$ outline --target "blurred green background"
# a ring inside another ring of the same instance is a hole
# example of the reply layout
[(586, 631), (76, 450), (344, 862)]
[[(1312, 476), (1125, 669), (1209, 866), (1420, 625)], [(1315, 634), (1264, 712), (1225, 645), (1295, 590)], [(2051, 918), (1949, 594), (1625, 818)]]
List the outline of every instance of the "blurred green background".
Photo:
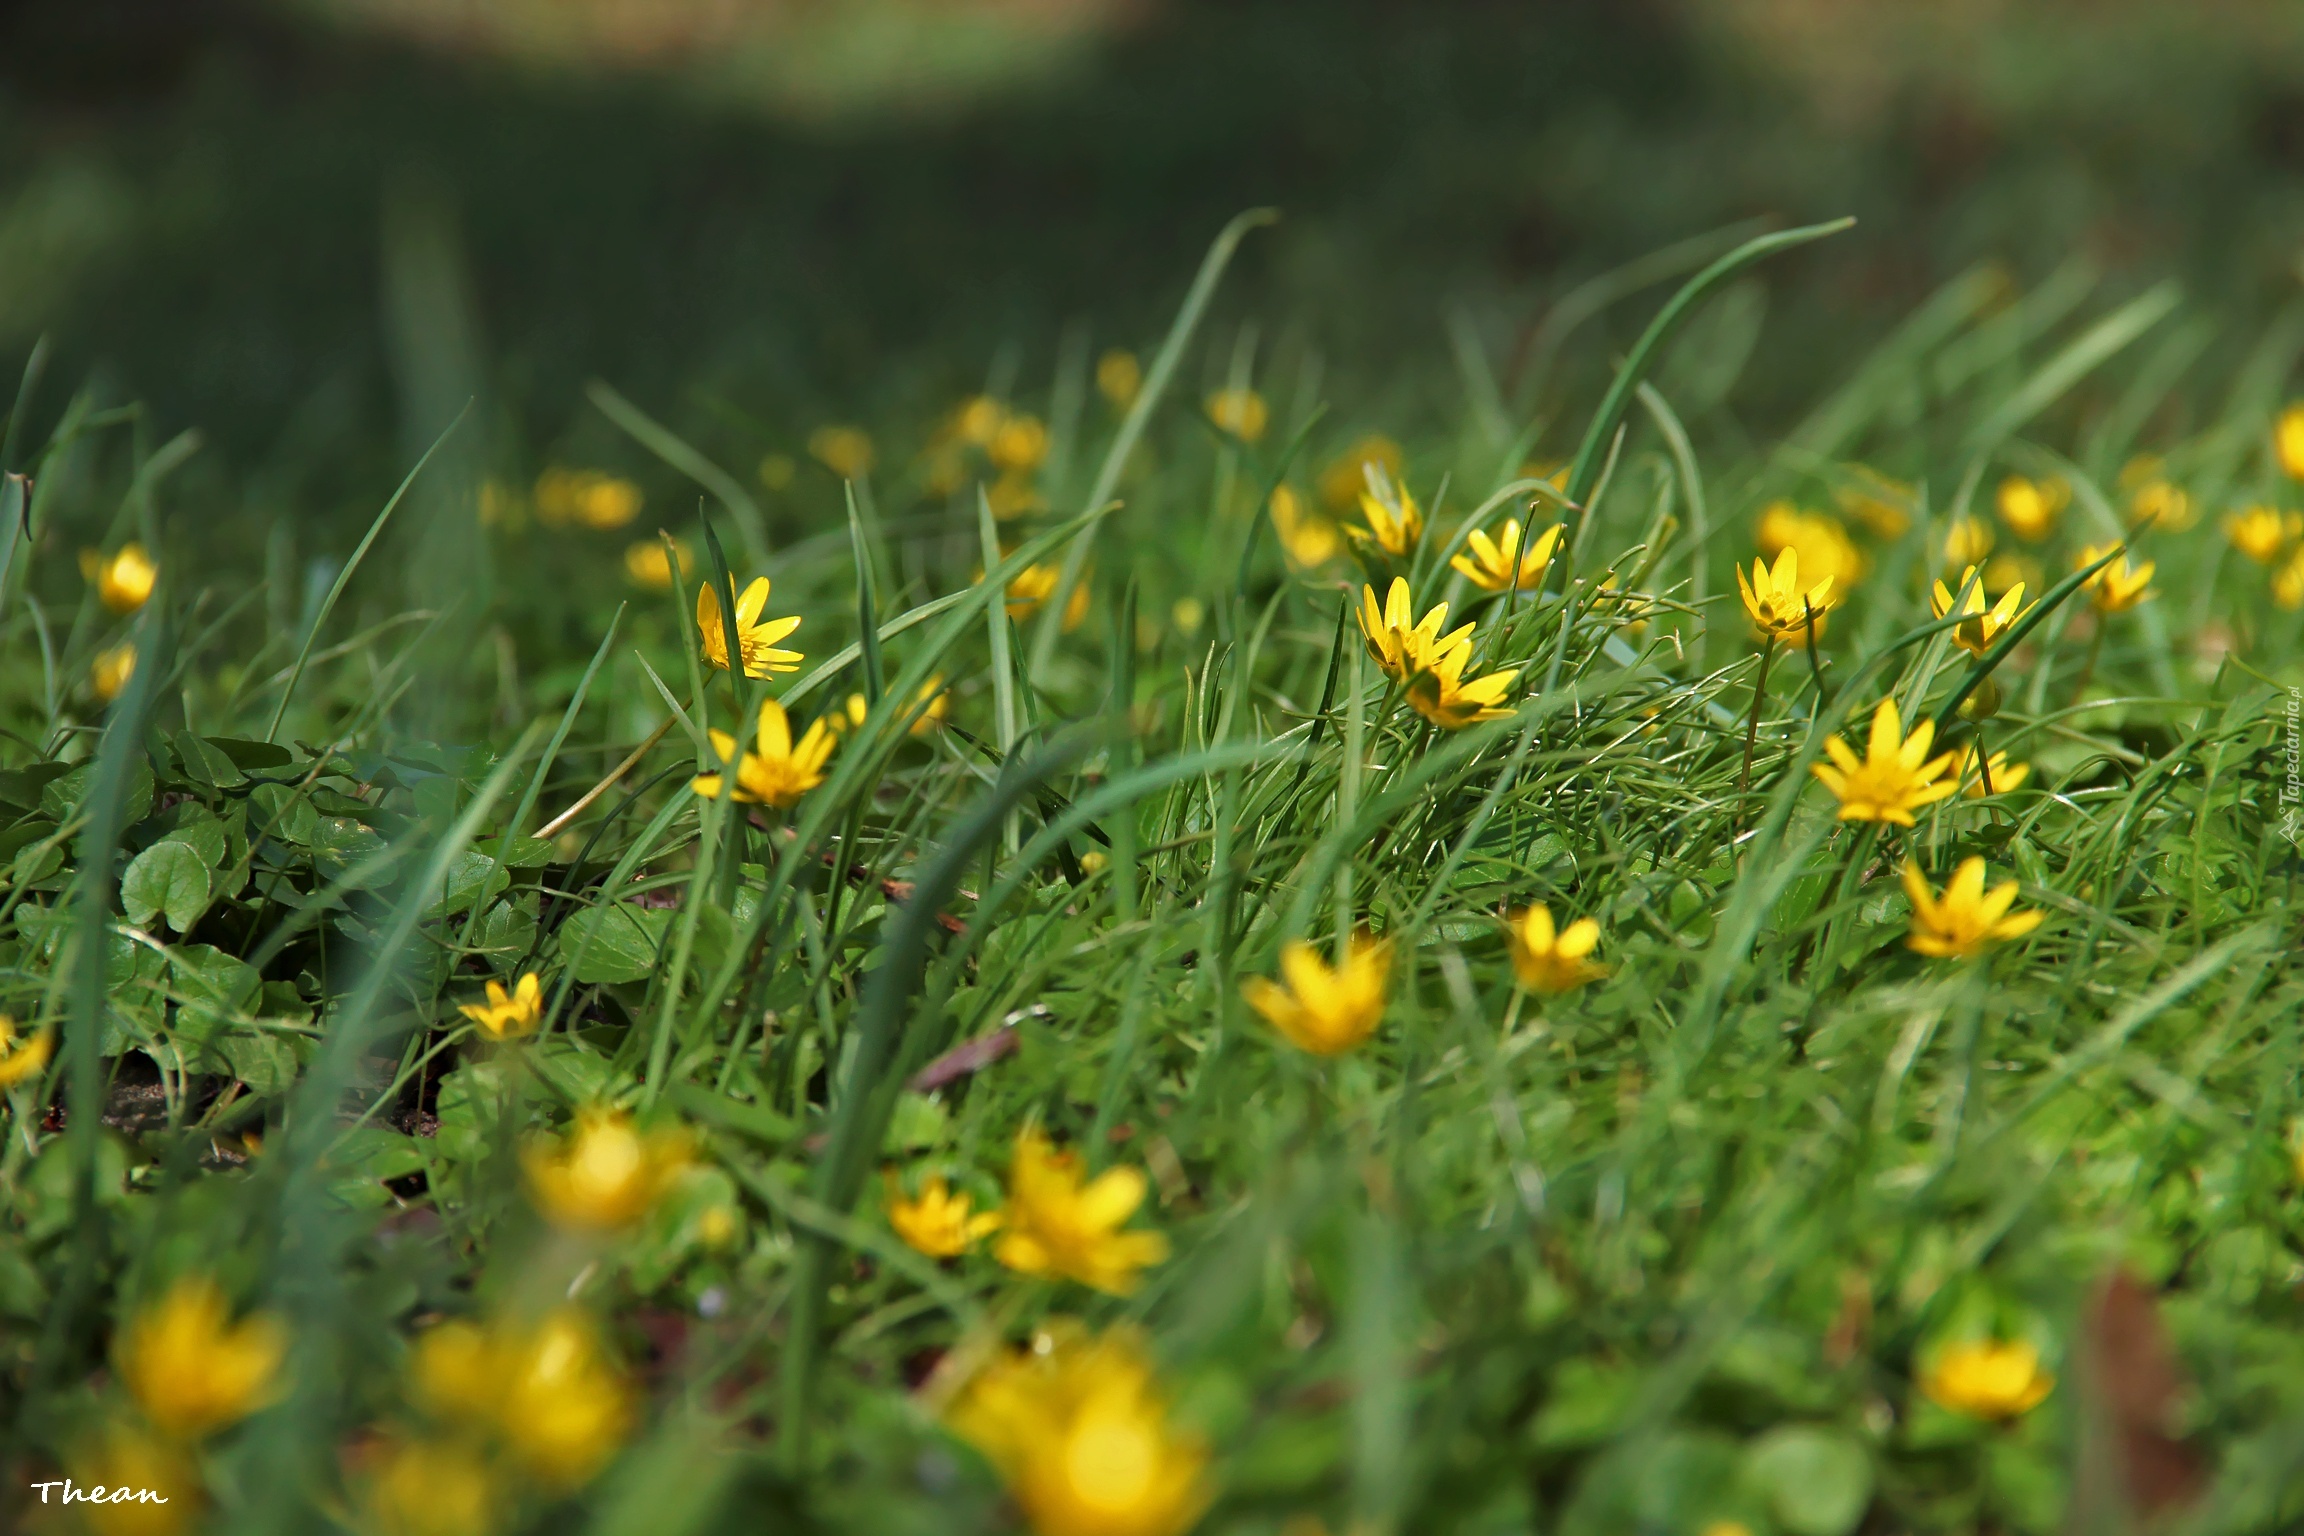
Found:
[[(921, 420), (992, 378), (1025, 397), (1044, 390), (1067, 326), (1078, 344), (1142, 343), (1164, 322), (1207, 239), (1237, 209), (1275, 204), (1286, 222), (1251, 241), (1219, 314), (1320, 358), (1322, 392), (1401, 431), (1460, 409), (1449, 316), (1508, 380), (1548, 302), (1598, 270), (1730, 220), (1861, 216), (1859, 231), (1768, 270), (1764, 339), (1729, 406), (1758, 432), (1816, 393), (1938, 281), (1983, 258), (2030, 284), (2078, 259), (2115, 293), (2173, 273), (2236, 334), (2293, 294), (2304, 219), (2304, 6), (2270, 0), (1557, 0), (492, 0), (17, 0), (0, 18), (0, 352), (53, 337), (56, 378), (150, 403), (156, 432), (199, 426), (205, 467), (296, 508), (373, 495), (451, 395), (483, 395), (491, 454), (528, 473), (547, 452), (630, 453), (582, 401), (597, 376), (685, 430), (795, 446), (824, 419)], [(1643, 316), (1635, 304), (1594, 333), (1620, 342)]]

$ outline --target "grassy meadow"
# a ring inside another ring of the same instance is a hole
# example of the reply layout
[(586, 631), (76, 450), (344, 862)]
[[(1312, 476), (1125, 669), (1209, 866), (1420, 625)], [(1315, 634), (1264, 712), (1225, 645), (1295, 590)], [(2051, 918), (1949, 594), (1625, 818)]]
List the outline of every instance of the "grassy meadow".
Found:
[[(1848, 373), (1767, 363), (1793, 424), (1755, 442), (1721, 405), (1768, 336), (1753, 277), (1839, 226), (1708, 236), (1581, 289), (1514, 359), (1455, 334), (1455, 418), (1412, 430), (1326, 388), (1317, 353), (1218, 304), (1246, 214), (1211, 247), (1164, 332), (998, 367), (982, 390), (879, 419), (718, 409), (701, 432), (597, 381), (581, 435), (528, 462), (480, 407), (408, 450), (353, 526), (298, 521), (264, 487), (196, 496), (200, 443), (31, 355), (0, 446), (0, 1525), (29, 1531), (702, 1536), (751, 1530), (1064, 1536), (1803, 1536), (2294, 1531), (2304, 1524), (2304, 1102), (2299, 1101), (2297, 685), (2304, 682), (2304, 413), (2288, 409), (2304, 314), (2237, 332), (2166, 288), (2102, 295), (2071, 270), (2029, 288), (1982, 266), (1932, 294)], [(1576, 323), (1616, 308), (1625, 348)]]

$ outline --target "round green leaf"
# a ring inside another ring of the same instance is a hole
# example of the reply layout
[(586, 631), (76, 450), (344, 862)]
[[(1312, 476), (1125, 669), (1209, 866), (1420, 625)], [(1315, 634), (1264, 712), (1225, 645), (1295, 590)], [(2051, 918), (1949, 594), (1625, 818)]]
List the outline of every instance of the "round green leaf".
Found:
[(1746, 1477), (1767, 1500), (1777, 1520), (1794, 1536), (1845, 1536), (1857, 1526), (1872, 1498), (1873, 1468), (1866, 1447), (1850, 1433), (1825, 1425), (1788, 1425), (1769, 1432), (1751, 1445), (1746, 1458)]
[(172, 839), (154, 844), (130, 862), (122, 877), (122, 907), (130, 922), (144, 927), (157, 915), (165, 916), (169, 926), (180, 934), (188, 931), (207, 906), (211, 892), (209, 869), (192, 846)]

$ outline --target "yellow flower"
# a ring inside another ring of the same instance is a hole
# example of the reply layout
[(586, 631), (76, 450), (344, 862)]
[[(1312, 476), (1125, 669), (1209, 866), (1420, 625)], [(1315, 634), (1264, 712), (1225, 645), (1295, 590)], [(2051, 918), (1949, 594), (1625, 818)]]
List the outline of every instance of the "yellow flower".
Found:
[(1952, 632), (1956, 645), (1981, 658), (2021, 615), (2024, 584), (2020, 581), (2003, 594), (1996, 604), (1987, 607), (1981, 578), (1972, 564), (1964, 570), (1959, 584), (1966, 596), (1962, 598), (1940, 578), (1934, 583), (1931, 595), (1932, 614), (1940, 620), (1952, 614), (1957, 600), (1961, 617)]
[(129, 542), (108, 558), (95, 550), (82, 550), (80, 563), (83, 576), (94, 585), (100, 602), (112, 614), (124, 616), (135, 613), (145, 605), (155, 588), (158, 571), (139, 542)]
[(1012, 471), (1001, 475), (985, 492), (986, 500), (996, 518), (1006, 520), (1046, 508), (1046, 502), (1037, 492), (1027, 473)]
[(2304, 480), (2304, 402), (2292, 402), (2280, 414), (2276, 421), (2274, 434), (2276, 454), (2283, 471), (2292, 478)]
[(930, 735), (947, 721), (950, 710), (950, 694), (941, 673), (932, 675), (922, 686), (915, 698), (919, 711), (909, 728), (910, 734), (917, 737)]
[(1009, 473), (1022, 474), (1037, 468), (1047, 457), (1051, 441), (1046, 427), (1038, 418), (1025, 414), (1007, 417), (988, 444), (988, 456), (994, 465)]
[[(2102, 613), (2118, 613), (2137, 606), (2151, 596), (2149, 585), (2157, 565), (2149, 561), (2135, 567), (2125, 553), (2086, 581), (2093, 605)], [(2085, 568), (2112, 551), (2113, 545), (2089, 545), (2084, 548), (2075, 563), (2076, 567)]]
[(549, 1313), (529, 1330), (499, 1324), (487, 1331), (463, 1321), (440, 1324), (418, 1339), (411, 1358), (412, 1383), (417, 1401), (436, 1417), (490, 1431), (508, 1447), (530, 1476), (558, 1491), (580, 1486), (604, 1465), (628, 1432), (633, 1416), (633, 1392), (602, 1346), (592, 1319), (579, 1308), (565, 1305)]
[(1269, 505), (1272, 522), (1289, 563), (1297, 569), (1311, 569), (1332, 560), (1341, 548), (1342, 540), (1338, 526), (1331, 520), (1304, 507), (1301, 499), (1291, 487), (1283, 483), (1274, 488)]
[(2009, 765), (2005, 751), (1991, 752), (1987, 763), (1980, 763), (1976, 747), (1972, 744), (1965, 749), (1958, 775), (1965, 786), (1963, 794), (1972, 799), (2015, 791), (2029, 778), (2030, 764)]
[(2287, 546), (2304, 533), (2304, 514), (2282, 513), (2271, 505), (2252, 505), (2241, 513), (2227, 515), (2223, 522), (2228, 539), (2234, 547), (2254, 562), (2265, 565), (2273, 563)]
[(640, 1132), (627, 1113), (594, 1108), (583, 1110), (566, 1138), (538, 1138), (523, 1148), (522, 1161), (532, 1196), (544, 1213), (563, 1228), (611, 1232), (639, 1221), (689, 1165), (692, 1150), (687, 1136), (677, 1131)]
[(1461, 676), (1470, 656), (1468, 644), (1444, 651), (1408, 679), (1405, 696), (1410, 705), (1432, 724), (1452, 731), (1473, 724), (1507, 717), (1511, 713), (1501, 702), (1518, 675), (1519, 669), (1491, 673), (1467, 681)]
[(433, 1325), (414, 1341), (408, 1365), (413, 1398), (428, 1412), (443, 1419), (485, 1422), (493, 1413), (502, 1384), (496, 1356), (496, 1344), (487, 1333), (468, 1321), (452, 1320)]
[(1165, 1398), (1134, 1332), (1116, 1328), (1093, 1340), (1075, 1322), (1055, 1320), (1024, 1350), (1003, 1353), (975, 1375), (948, 1411), (949, 1424), (996, 1467), (1037, 1536), (1181, 1536), (1196, 1523), (1209, 1500), (1203, 1476), (1209, 1453), (1202, 1441), (1170, 1425)]
[(979, 394), (965, 401), (954, 414), (947, 429), (950, 437), (979, 448), (986, 447), (993, 442), (1007, 417), (1006, 408), (992, 396)]
[[(623, 562), (627, 575), (635, 584), (652, 591), (668, 590), (674, 580), (671, 558), (666, 555), (662, 540), (641, 540), (627, 546)], [(692, 552), (685, 541), (676, 538), (673, 542), (679, 566), (679, 576), (684, 579), (694, 567)]]
[(1389, 943), (1357, 935), (1343, 964), (1331, 969), (1313, 945), (1297, 939), (1284, 946), (1280, 964), (1285, 986), (1262, 977), (1247, 977), (1241, 984), (1242, 997), (1292, 1044), (1315, 1055), (1336, 1057), (1358, 1046), (1372, 1034), (1385, 1012), (1391, 952)]
[(1113, 406), (1124, 409), (1132, 403), (1140, 390), (1142, 382), (1142, 371), (1138, 359), (1128, 350), (1115, 348), (1105, 351), (1098, 359), (1095, 374), (1097, 388)]
[(1994, 548), (1995, 538), (1988, 524), (1974, 517), (1962, 516), (1953, 520), (1948, 528), (1943, 546), (1944, 557), (1950, 565), (1968, 566), (1982, 563)]
[(13, 1017), (0, 1013), (0, 1090), (15, 1086), (36, 1076), (49, 1060), (53, 1047), (53, 1033), (45, 1031), (29, 1036), (19, 1036)]
[(873, 466), (875, 456), (872, 438), (860, 428), (847, 425), (826, 425), (811, 433), (808, 443), (808, 452), (837, 476), (850, 480), (863, 478)]
[(85, 1529), (97, 1536), (177, 1536), (198, 1521), (204, 1499), (199, 1472), (181, 1447), (122, 1424), (112, 1424), (83, 1455), (75, 1457), (72, 1471), (86, 1493), (100, 1487), (121, 1490), (101, 1505), (91, 1502), (81, 1515)]
[(1547, 904), (1538, 902), (1508, 924), (1509, 955), (1517, 979), (1524, 988), (1548, 994), (1563, 993), (1609, 974), (1606, 967), (1588, 959), (1600, 940), (1600, 928), (1595, 920), (1586, 916), (1557, 931)]
[(1372, 434), (1361, 438), (1323, 470), (1319, 482), (1321, 500), (1332, 512), (1341, 513), (1352, 508), (1368, 485), (1370, 467), (1387, 483), (1399, 480), (1403, 464), (1402, 451), (1397, 443), (1385, 436)]
[(764, 456), (757, 467), (757, 476), (765, 488), (774, 491), (781, 491), (789, 487), (796, 473), (797, 467), (794, 461), (788, 454), (773, 452)]
[(92, 695), (99, 703), (110, 703), (124, 690), (133, 676), (137, 662), (137, 652), (133, 642), (124, 643), (101, 651), (92, 659), (90, 671), (90, 687)]
[(1906, 738), (1894, 700), (1885, 698), (1874, 714), (1866, 758), (1861, 761), (1843, 738), (1834, 735), (1824, 743), (1836, 766), (1812, 764), (1812, 771), (1840, 801), (1839, 820), (1887, 821), (1908, 827), (1915, 825), (1913, 810), (1956, 793), (1957, 780), (1942, 777), (1956, 760), (1949, 751), (1931, 760), (1927, 754), (1935, 733), (1933, 721), (1923, 721)]
[(1449, 605), (1437, 604), (1419, 621), (1412, 619), (1412, 596), (1405, 578), (1393, 578), (1383, 606), (1379, 608), (1372, 586), (1364, 584), (1359, 619), (1370, 655), (1389, 678), (1405, 684), (1419, 672), (1434, 668), (1444, 657), (1469, 657), (1474, 623), (1442, 635)]
[(2038, 542), (2052, 533), (2062, 510), (2068, 504), (2071, 492), (2067, 482), (2059, 478), (2036, 481), (2024, 476), (2009, 476), (2000, 483), (1996, 499), (2000, 519), (2016, 536), (2028, 542)]
[(965, 1192), (953, 1195), (942, 1175), (929, 1177), (917, 1199), (907, 1199), (895, 1169), (886, 1170), (886, 1212), (891, 1228), (913, 1249), (932, 1258), (950, 1258), (966, 1252), (977, 1241), (1000, 1226), (999, 1212), (972, 1213), (972, 1198)]
[(117, 1353), (120, 1376), (154, 1428), (174, 1440), (194, 1440), (235, 1423), (272, 1401), (287, 1342), (286, 1330), (277, 1319), (259, 1313), (233, 1326), (228, 1301), (215, 1283), (203, 1277), (185, 1277), (136, 1316), (122, 1332)]
[(1828, 574), (1804, 592), (1799, 587), (1801, 560), (1798, 546), (1788, 544), (1778, 553), (1773, 571), (1756, 558), (1749, 581), (1739, 565), (1736, 572), (1741, 600), (1760, 635), (1772, 639), (1805, 638), (1813, 614), (1819, 624), (1831, 604), (1834, 577)]
[(2028, 1342), (1977, 1340), (1951, 1344), (1940, 1349), (1921, 1373), (1920, 1384), (1926, 1395), (1941, 1406), (1971, 1417), (1997, 1420), (2019, 1416), (2041, 1403), (2052, 1391), (2056, 1379), (2041, 1363), (2037, 1349)]
[(2013, 879), (1985, 893), (1986, 863), (1980, 855), (1962, 862), (1939, 898), (1914, 863), (1906, 862), (1901, 878), (1914, 910), (1907, 945), (1918, 953), (1941, 958), (1972, 958), (1997, 942), (2021, 937), (2044, 921), (2039, 911), (2009, 912), (2020, 888)]
[(1423, 514), (1411, 495), (1387, 476), (1370, 473), (1370, 488), (1359, 495), (1359, 505), (1366, 526), (1346, 525), (1345, 532), (1362, 551), (1373, 549), (1396, 560), (1406, 557), (1418, 543), (1423, 530)]
[(2292, 611), (2304, 606), (2304, 549), (2300, 549), (2274, 573), (2271, 582), (2271, 593), (2276, 604), (2282, 608)]
[(404, 1440), (382, 1452), (364, 1490), (365, 1527), (380, 1536), (486, 1536), (497, 1530), (500, 1499), (496, 1476), (487, 1459), (470, 1444), (440, 1440)]
[(1260, 439), (1266, 429), (1269, 415), (1267, 404), (1257, 391), (1241, 388), (1226, 388), (1208, 396), (1204, 408), (1209, 421), (1221, 431), (1244, 442), (1253, 443)]
[(501, 1040), (523, 1036), (534, 1030), (540, 1021), (543, 1001), (540, 979), (537, 973), (529, 972), (521, 976), (514, 990), (508, 994), (501, 982), (491, 979), (485, 985), (487, 1002), (460, 1004), (460, 1011), (494, 1039)]
[(1466, 541), (1470, 554), (1452, 556), (1450, 565), (1483, 591), (1498, 592), (1515, 585), (1523, 591), (1539, 588), (1562, 529), (1556, 523), (1533, 539), (1525, 553), (1521, 553), (1522, 524), (1514, 517), (1505, 522), (1500, 539), (1492, 541), (1482, 529), (1469, 530)]
[(1143, 1201), (1147, 1187), (1144, 1173), (1132, 1167), (1116, 1167), (1084, 1183), (1077, 1153), (1056, 1153), (1039, 1129), (1030, 1126), (1018, 1135), (1011, 1166), (1007, 1202), (1000, 1216), (1004, 1229), (994, 1255), (1006, 1267), (1028, 1274), (1061, 1276), (1115, 1295), (1135, 1290), (1139, 1269), (1167, 1259), (1170, 1243), (1161, 1233), (1120, 1230)]
[(2186, 530), (2196, 521), (2196, 507), (2186, 491), (2166, 479), (2152, 478), (2137, 486), (2130, 499), (2130, 509), (2133, 516), (2150, 520), (2153, 526), (2170, 532)]
[(1865, 570), (1865, 560), (1838, 519), (1824, 513), (1805, 512), (1789, 502), (1777, 501), (1764, 509), (1757, 528), (1757, 544), (1764, 555), (1773, 561), (1786, 547), (1799, 551), (1798, 570), (1814, 581), (1831, 578), (1834, 604), (1844, 602)]
[(645, 497), (634, 482), (595, 470), (574, 471), (553, 466), (540, 474), (534, 490), (534, 502), (539, 520), (549, 527), (561, 527), (572, 523), (599, 530), (612, 530), (628, 524), (640, 511)]
[[(1005, 605), (1009, 617), (1019, 621), (1035, 613), (1053, 594), (1061, 578), (1061, 566), (1051, 562), (1029, 566), (1012, 580), (1007, 589)], [(1061, 628), (1069, 634), (1084, 620), (1090, 605), (1089, 583), (1085, 571), (1067, 601)]]
[[(771, 590), (769, 577), (756, 577), (737, 597), (735, 610), (737, 641), (746, 676), (756, 679), (797, 670), (804, 653), (777, 649), (775, 645), (800, 627), (799, 617), (762, 619)], [(711, 666), (724, 670), (729, 667), (729, 654), (718, 585), (708, 581), (699, 586), (695, 613), (704, 656)]]

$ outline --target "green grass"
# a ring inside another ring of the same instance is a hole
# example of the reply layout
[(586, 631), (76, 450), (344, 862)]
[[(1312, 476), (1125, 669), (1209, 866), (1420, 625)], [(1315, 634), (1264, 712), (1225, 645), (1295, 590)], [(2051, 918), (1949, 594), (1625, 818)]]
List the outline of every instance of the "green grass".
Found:
[[(12, 1521), (44, 1518), (23, 1491), (138, 1412), (109, 1355), (122, 1322), (187, 1273), (281, 1319), (297, 1341), (279, 1400), (198, 1448), (215, 1531), (355, 1530), (380, 1438), (412, 1429), (408, 1341), (444, 1316), (505, 1317), (572, 1295), (601, 1320), (645, 1402), (616, 1459), (573, 1491), (508, 1478), (503, 1530), (999, 1532), (1017, 1520), (995, 1476), (914, 1391), (940, 1361), (1059, 1315), (1141, 1327), (1181, 1421), (1210, 1442), (1210, 1531), (1660, 1533), (2121, 1531), (2120, 1432), (2149, 1432), (2182, 1465), (2186, 1530), (2278, 1533), (2304, 1519), (2304, 1353), (2298, 1346), (2296, 847), (2281, 831), (2299, 624), (2216, 521), (2242, 501), (2294, 499), (2268, 436), (2304, 331), (2274, 324), (2231, 379), (2195, 375), (2207, 325), (2157, 290), (2117, 306), (1964, 278), (1927, 305), (1777, 446), (1749, 446), (1716, 408), (1754, 344), (1734, 273), (1790, 237), (1745, 246), (1669, 304), (1608, 397), (1508, 400), (1471, 344), (1456, 430), (1407, 444), (1405, 479), (1429, 523), (1405, 564), (1419, 598), (1477, 620), (1478, 669), (1520, 668), (1509, 718), (1440, 733), (1404, 706), (1345, 618), (1360, 572), (1284, 568), (1261, 507), (1382, 423), (1321, 396), (1316, 363), (1201, 323), (1238, 224), (1211, 257), (1127, 415), (1108, 409), (1069, 350), (1052, 387), (1041, 512), (998, 524), (970, 482), (933, 492), (922, 445), (877, 422), (881, 466), (847, 495), (816, 465), (771, 490), (740, 422), (693, 446), (609, 390), (593, 396), (656, 466), (641, 520), (614, 534), (475, 518), (481, 460), (453, 426), (356, 552), (301, 570), (292, 525), (188, 524), (171, 482), (190, 452), (93, 387), (62, 407), (39, 380), (10, 417), (5, 563), (0, 1007), (59, 1036), (54, 1062), (8, 1095), (0, 1175), (0, 1352)], [(1126, 1298), (906, 1249), (885, 1223), (878, 1170), (941, 1174), (989, 1205), (1029, 1124), (1104, 1167), (1145, 1168), (1172, 1255)], [(2197, 523), (2136, 532), (2159, 596), (2107, 623), (2063, 582), (2027, 633), (1974, 663), (1927, 611), (1947, 531), (2011, 472), (2064, 477), (2073, 501), (2033, 561), (2036, 594), (2130, 522), (2123, 467), (2146, 451), (2191, 495)], [(1728, 575), (1773, 499), (1830, 509), (1866, 467), (1910, 486), (1894, 535), (1850, 523), (1867, 563), (1815, 655), (1776, 659), (1747, 802), (1735, 797), (1757, 656)], [(1989, 667), (2004, 700), (1988, 743), (2034, 769), (2014, 793), (1939, 802), (1909, 831), (1843, 825), (1806, 768), (1885, 696), (1967, 738), (1948, 706)], [(637, 1228), (604, 1242), (553, 1232), (523, 1189), (521, 1142), (604, 1102), (691, 1137), (696, 1163)], [(1295, 937), (1329, 945), (1364, 926), (1395, 946), (1389, 1010), (1367, 1045), (1328, 1061), (1296, 1052), (1239, 999)], [(693, 546), (699, 581), (769, 574), (807, 662), (762, 686), (702, 666), (688, 591), (625, 587), (622, 548), (661, 525)], [(857, 692), (874, 704), (797, 807), (751, 817), (689, 793), (705, 728), (735, 730), (770, 695), (805, 722)], [(1904, 859), (1941, 881), (1977, 854), (2047, 923), (1977, 962), (1908, 951)], [(1464, 526), (1558, 505), (1529, 462), (1570, 461), (1568, 535), (1546, 592), (1485, 604), (1447, 569)], [(1949, 1413), (1915, 1386), (1922, 1357), (1975, 1332), (2036, 1341), (2058, 1383), (2043, 1405), (2004, 1425)], [(1515, 991), (1502, 918), (1536, 900), (1600, 922), (1607, 978), (1556, 998)], [(112, 618), (81, 583), (74, 552), (139, 536), (160, 555), (160, 590), (134, 619)], [(545, 980), (545, 1029), (510, 1046), (478, 1039), (457, 1007), (531, 969)], [(1087, 584), (1085, 621), (1003, 613), (996, 585), (1038, 562)], [(1198, 397), (1225, 381), (1261, 388), (1275, 420), (1253, 445), (1213, 430)], [(109, 709), (89, 695), (91, 660), (126, 637), (140, 663)], [(950, 721), (913, 735), (898, 707), (942, 678)], [(956, 1045), (991, 1041), (927, 1092), (905, 1086)], [(2115, 1273), (2153, 1297), (2141, 1315), (2097, 1300)]]

